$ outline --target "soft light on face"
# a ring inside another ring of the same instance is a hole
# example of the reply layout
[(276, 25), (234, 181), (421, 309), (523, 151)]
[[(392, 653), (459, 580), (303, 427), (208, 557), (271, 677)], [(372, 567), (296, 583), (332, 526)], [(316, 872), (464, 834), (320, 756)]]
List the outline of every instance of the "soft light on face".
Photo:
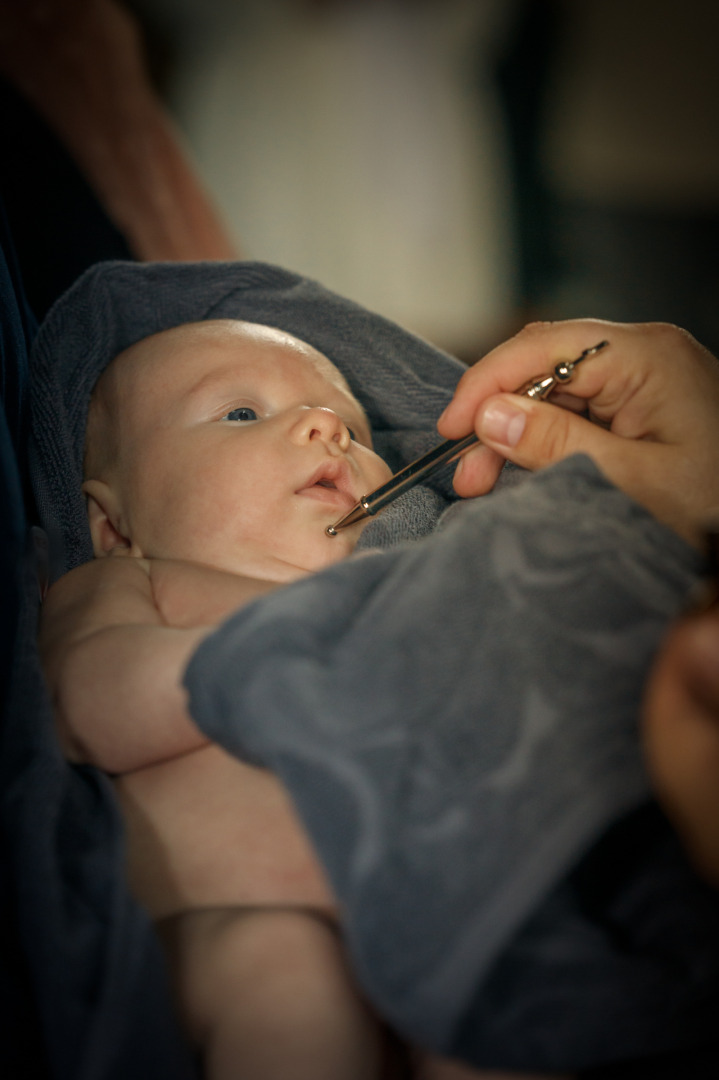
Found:
[(286, 582), (340, 560), (354, 549), (362, 525), (345, 530), (332, 539), (324, 529), (343, 515), (358, 498), (386, 481), (391, 474), (385, 463), (373, 452), (367, 419), (337, 369), (320, 353), (286, 333), (253, 324), (224, 320), (187, 325), (152, 336), (123, 352), (106, 370), (96, 388), (89, 419), (86, 492), (106, 507), (131, 554), (193, 560), (235, 572)]

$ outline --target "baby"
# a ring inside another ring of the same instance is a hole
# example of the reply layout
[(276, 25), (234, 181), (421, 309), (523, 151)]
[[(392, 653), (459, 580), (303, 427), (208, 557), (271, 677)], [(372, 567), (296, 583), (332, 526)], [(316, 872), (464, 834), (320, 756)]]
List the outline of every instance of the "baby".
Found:
[[(64, 749), (70, 760), (95, 764), (111, 774), (127, 822), (129, 878), (134, 893), (153, 917), (168, 954), (181, 1014), (203, 1061), (207, 1078), (342, 1080), (407, 1075), (407, 1059), (361, 998), (344, 958), (333, 895), (290, 803), (273, 775), (242, 763), (209, 742), (182, 714), (177, 664), (177, 631), (182, 629), (185, 655), (226, 615), (268, 590), (310, 574), (352, 554), (362, 523), (329, 537), (324, 530), (364, 494), (387, 480), (391, 470), (373, 451), (367, 418), (339, 371), (324, 355), (288, 334), (256, 324), (225, 320), (183, 325), (145, 339), (123, 352), (107, 367), (94, 388), (87, 429), (84, 488), (96, 561), (73, 571), (55, 585), (46, 601), (42, 641)], [(92, 613), (72, 640), (63, 635), (64, 617), (83, 603)], [(425, 1061), (422, 1076), (463, 1076), (466, 1070)]]
[(127, 350), (100, 376), (88, 424), (85, 484), (96, 556), (121, 547), (135, 557), (184, 559), (279, 583), (292, 581), (341, 559), (352, 551), (359, 531), (349, 530), (332, 539), (323, 530), (365, 492), (388, 479), (389, 469), (373, 451), (367, 418), (338, 370), (316, 350), (285, 333), (257, 325), (225, 320), (178, 327), (143, 341)]

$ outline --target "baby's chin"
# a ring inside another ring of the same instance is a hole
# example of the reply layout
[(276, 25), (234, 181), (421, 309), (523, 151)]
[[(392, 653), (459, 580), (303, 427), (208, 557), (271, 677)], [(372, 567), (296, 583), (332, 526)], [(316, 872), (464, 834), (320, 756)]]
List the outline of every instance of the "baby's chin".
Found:
[(291, 556), (286, 560), (279, 555), (275, 557), (270, 571), (276, 575), (272, 580), (289, 582), (317, 573), (347, 558), (353, 553), (358, 537), (339, 534), (332, 536), (328, 534), (316, 545), (296, 556)]
[(300, 580), (343, 560), (353, 553), (360, 530), (347, 530), (347, 536), (341, 533), (334, 537), (327, 535), (319, 538), (301, 550), (286, 552), (280, 548), (276, 551), (244, 552), (235, 550), (215, 563), (218, 568), (238, 575), (285, 584)]

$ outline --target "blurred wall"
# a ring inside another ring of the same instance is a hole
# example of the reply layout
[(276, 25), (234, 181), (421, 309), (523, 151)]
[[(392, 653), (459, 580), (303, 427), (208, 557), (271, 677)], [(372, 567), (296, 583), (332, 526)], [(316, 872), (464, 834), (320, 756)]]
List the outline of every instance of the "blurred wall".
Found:
[(537, 170), (545, 195), (546, 278), (531, 298), (535, 311), (546, 318), (592, 314), (627, 321), (665, 320), (683, 325), (711, 349), (719, 354), (719, 65), (715, 59), (719, 42), (719, 4), (702, 0), (559, 0), (550, 6), (554, 25), (554, 50), (545, 81), (539, 132)]

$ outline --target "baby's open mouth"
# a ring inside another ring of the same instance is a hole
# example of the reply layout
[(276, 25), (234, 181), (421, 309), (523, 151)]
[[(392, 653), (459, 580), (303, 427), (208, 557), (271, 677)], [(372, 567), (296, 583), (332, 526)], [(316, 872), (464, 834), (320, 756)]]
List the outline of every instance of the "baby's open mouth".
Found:
[(334, 506), (351, 508), (356, 501), (351, 489), (348, 471), (345, 465), (328, 463), (319, 468), (305, 486), (297, 490), (296, 494), (326, 502)]

